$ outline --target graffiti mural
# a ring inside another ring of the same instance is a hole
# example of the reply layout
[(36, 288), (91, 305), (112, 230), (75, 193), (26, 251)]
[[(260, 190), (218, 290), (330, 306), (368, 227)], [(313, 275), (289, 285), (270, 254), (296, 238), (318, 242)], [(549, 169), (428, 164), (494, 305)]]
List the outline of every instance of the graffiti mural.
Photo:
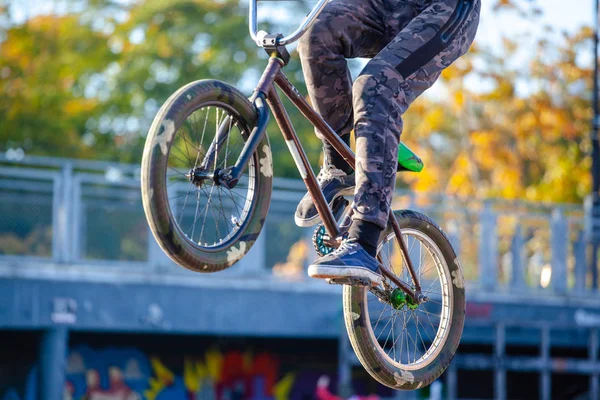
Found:
[(65, 400), (169, 400), (173, 399), (190, 400), (276, 400), (313, 398), (319, 374), (309, 373), (300, 377), (297, 373), (291, 372), (281, 374), (279, 359), (268, 352), (255, 354), (230, 351), (223, 353), (218, 350), (209, 350), (200, 358), (185, 357), (181, 366), (173, 366), (156, 356), (149, 356), (135, 349), (109, 349), (97, 350), (83, 346), (71, 350), (67, 364), (67, 381), (65, 387)]
[[(156, 356), (132, 347), (112, 347), (96, 348), (88, 346), (78, 346), (70, 349), (67, 359), (63, 400), (303, 400), (341, 400), (330, 392), (328, 387), (335, 387), (336, 364), (299, 362), (297, 356), (289, 355), (280, 356), (267, 351), (254, 352), (213, 348), (198, 355), (172, 354), (166, 351)], [(34, 366), (20, 374), (19, 383), (14, 390), (6, 381), (4, 387), (0, 386), (0, 400), (36, 400), (37, 396), (38, 371)], [(329, 385), (330, 379), (326, 378), (328, 388), (316, 383), (323, 382), (323, 375), (331, 376), (333, 384)], [(355, 389), (364, 387), (364, 381), (355, 382)], [(372, 397), (355, 399), (377, 399)]]

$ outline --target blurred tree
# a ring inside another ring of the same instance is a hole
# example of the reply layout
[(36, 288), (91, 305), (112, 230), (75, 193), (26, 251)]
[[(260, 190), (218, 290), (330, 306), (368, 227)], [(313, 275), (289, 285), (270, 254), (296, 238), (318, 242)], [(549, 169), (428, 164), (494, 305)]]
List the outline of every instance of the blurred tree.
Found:
[[(444, 71), (441, 81), (445, 84), (446, 95), (443, 99), (421, 98), (408, 112), (404, 139), (424, 156), (426, 167), (421, 176), (407, 176), (413, 189), (449, 193), (468, 198), (501, 197), (510, 199), (521, 198), (536, 201), (581, 202), (590, 189), (589, 170), (590, 166), (588, 138), (592, 113), (590, 102), (592, 68), (583, 62), (582, 57), (591, 47), (593, 32), (588, 26), (573, 34), (563, 33), (557, 36), (551, 27), (545, 27), (544, 36), (536, 41), (533, 49), (524, 49), (516, 39), (503, 38), (503, 48), (493, 51), (475, 46), (469, 54)], [(539, 17), (539, 10), (529, 3), (498, 1), (501, 7), (524, 5), (517, 9), (532, 21)]]
[[(266, 55), (252, 43), (247, 32), (247, 10), (236, 1), (183, 0), (169, 1), (64, 0), (45, 3), (38, 11), (25, 9), (21, 1), (0, 1), (0, 151), (20, 146), (28, 154), (108, 159), (135, 163), (139, 161), (147, 129), (159, 106), (179, 87), (195, 79), (215, 78), (230, 82), (249, 94), (265, 65)], [(445, 72), (440, 80), (445, 96), (420, 98), (410, 109), (406, 117), (404, 140), (425, 158), (426, 168), (420, 175), (402, 175), (401, 183), (407, 182), (414, 190), (443, 191), (462, 196), (524, 198), (532, 200), (579, 201), (589, 190), (589, 158), (585, 157), (590, 118), (591, 70), (580, 58), (590, 44), (591, 28), (584, 28), (576, 34), (558, 36), (547, 27), (547, 34), (531, 49), (523, 49), (522, 43), (505, 37), (502, 48), (492, 50), (477, 46)], [(276, 175), (299, 176), (273, 121), (270, 127)], [(318, 163), (320, 145), (310, 125), (291, 107), (290, 114), (313, 165)], [(534, 22), (539, 21), (540, 12), (536, 2), (524, 0), (495, 0), (495, 11), (514, 13)], [(304, 93), (297, 53), (285, 72)], [(271, 28), (272, 31), (289, 31), (290, 26)]]
[[(0, 4), (0, 11), (6, 11), (0, 23), (0, 149), (21, 148), (28, 154), (108, 159), (126, 162), (139, 162), (147, 129), (161, 104), (179, 87), (193, 80), (205, 78), (220, 79), (238, 86), (249, 95), (266, 64), (267, 55), (252, 42), (247, 31), (247, 10), (236, 1), (181, 0), (165, 2), (158, 0), (124, 2), (107, 0), (71, 0), (60, 2), (30, 15), (23, 15), (23, 6), (17, 1)], [(297, 176), (293, 160), (283, 151), (285, 143), (272, 134), (275, 169), (279, 175)], [(307, 151), (315, 164), (318, 158), (319, 141), (312, 135), (310, 125), (296, 112), (290, 112), (299, 133), (306, 138)], [(301, 78), (299, 61), (295, 58), (285, 70), (296, 85)]]
[(40, 15), (31, 18), (20, 24), (9, 27), (4, 33), (4, 39), (0, 44), (0, 144), (3, 148), (20, 147), (28, 153), (89, 157), (94, 156), (94, 150), (86, 142), (86, 123), (91, 116), (100, 115), (105, 111), (100, 98), (88, 95), (87, 88), (105, 65), (114, 61), (117, 57), (106, 47), (106, 35), (79, 21), (76, 15), (51, 16)]

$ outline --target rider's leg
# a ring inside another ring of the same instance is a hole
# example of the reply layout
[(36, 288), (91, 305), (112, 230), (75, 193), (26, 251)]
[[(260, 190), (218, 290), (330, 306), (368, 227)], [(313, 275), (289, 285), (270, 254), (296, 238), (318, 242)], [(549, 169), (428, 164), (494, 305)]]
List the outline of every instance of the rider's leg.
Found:
[(479, 17), (479, 0), (441, 0), (434, 1), (405, 27), (380, 53), (369, 62), (354, 83), (354, 98), (356, 149), (356, 183), (354, 220), (376, 224), (381, 230), (386, 227), (394, 188), (397, 168), (397, 150), (402, 129), (402, 116), (412, 102), (435, 82), (443, 70), (458, 58), (467, 52), (475, 36)]
[[(338, 134), (348, 143), (353, 125), (352, 96), (352, 82), (345, 58), (366, 57), (374, 57), (390, 40), (386, 30), (383, 8), (385, 0), (333, 0), (327, 4), (315, 23), (301, 39), (298, 46), (307, 87), (313, 107)], [(328, 203), (332, 204), (336, 197), (353, 193), (354, 179), (351, 168), (328, 142), (322, 141), (325, 158), (324, 166), (317, 179)], [(295, 222), (300, 226), (310, 226), (318, 223), (320, 219), (311, 197), (308, 193), (301, 201), (295, 213)], [(408, 23), (416, 14), (412, 7), (404, 6), (395, 11), (395, 24)], [(317, 129), (317, 136), (323, 138)]]
[[(307, 88), (313, 107), (338, 134), (348, 143), (353, 124), (352, 99), (352, 82), (346, 59), (349, 58), (375, 56), (385, 45), (385, 24), (381, 11), (382, 0), (371, 1), (357, 0), (333, 0), (327, 4), (312, 27), (301, 37), (298, 47)], [(323, 140), (325, 162), (347, 173), (352, 170), (327, 142)], [(315, 130), (318, 137), (323, 138), (319, 131)]]
[(354, 94), (353, 98), (356, 142), (356, 188), (354, 202), (355, 213), (349, 235), (349, 243), (343, 243), (339, 250), (319, 260), (309, 268), (309, 274), (316, 277), (355, 276), (369, 275), (377, 270), (377, 262), (374, 257), (380, 231), (386, 226), (395, 184), (397, 164), (397, 149), (402, 128), (402, 115), (413, 101), (435, 82), (444, 68), (448, 67), (454, 60), (466, 53), (475, 36), (479, 19), (479, 0), (432, 0), (429, 5), (405, 27), (395, 37), (381, 52), (369, 62), (355, 82), (353, 88)]

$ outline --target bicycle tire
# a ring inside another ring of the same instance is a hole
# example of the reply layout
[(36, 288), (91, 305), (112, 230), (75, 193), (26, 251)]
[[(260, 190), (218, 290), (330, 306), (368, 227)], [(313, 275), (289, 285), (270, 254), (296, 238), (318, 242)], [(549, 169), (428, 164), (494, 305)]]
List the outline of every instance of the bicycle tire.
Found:
[(168, 157), (175, 137), (180, 127), (195, 110), (200, 110), (203, 106), (212, 105), (228, 110), (239, 124), (244, 142), (257, 122), (257, 110), (240, 91), (228, 84), (217, 80), (199, 80), (186, 85), (171, 95), (158, 112), (150, 128), (145, 144), (141, 166), (141, 188), (144, 211), (152, 233), (161, 248), (169, 258), (182, 267), (198, 272), (204, 273), (221, 271), (231, 266), (241, 259), (250, 249), (257, 239), (262, 229), (270, 204), (273, 171), (271, 151), (268, 139), (265, 134), (250, 162), (256, 170), (254, 188), (258, 195), (254, 196), (251, 207), (242, 231), (236, 233), (235, 238), (216, 249), (203, 248), (193, 241), (182, 231), (173, 215), (169, 205), (167, 182)]
[[(439, 227), (428, 217), (415, 211), (404, 210), (393, 212), (403, 233), (408, 230), (422, 234), (430, 238), (440, 251), (446, 268), (445, 276), (449, 278), (446, 282), (452, 292), (452, 312), (449, 319), (450, 324), (448, 333), (442, 347), (436, 350), (435, 358), (429, 360), (427, 364), (404, 365), (395, 362), (387, 355), (375, 336), (369, 316), (367, 297), (368, 290), (364, 287), (356, 286), (344, 286), (343, 293), (343, 307), (345, 323), (350, 342), (360, 362), (368, 373), (376, 380), (384, 385), (397, 390), (413, 390), (427, 386), (440, 376), (446, 369), (455, 355), (461, 338), (464, 325), (466, 302), (462, 269), (449, 239)], [(381, 234), (380, 242), (393, 234), (390, 227)]]

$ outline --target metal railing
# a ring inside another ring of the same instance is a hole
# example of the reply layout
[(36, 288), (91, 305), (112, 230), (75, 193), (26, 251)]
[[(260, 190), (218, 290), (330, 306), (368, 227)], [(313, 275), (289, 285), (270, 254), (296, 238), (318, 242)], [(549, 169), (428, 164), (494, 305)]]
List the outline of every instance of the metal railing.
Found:
[[(32, 157), (15, 160), (0, 156), (0, 264), (31, 261), (56, 265), (83, 265), (132, 269), (141, 268), (146, 272), (175, 273), (179, 271), (157, 246), (147, 227), (141, 203), (138, 166), (94, 161)], [(583, 205), (545, 204), (498, 200), (491, 201), (463, 200), (450, 197), (420, 194), (399, 190), (395, 198), (394, 208), (410, 208), (424, 212), (443, 227), (459, 253), (467, 282), (483, 290), (541, 291), (560, 294), (585, 291), (586, 285), (586, 252)], [(270, 211), (265, 227), (251, 253), (232, 270), (245, 274), (270, 273), (275, 265), (275, 274), (303, 276), (303, 268), (316, 257), (309, 240), (313, 230), (296, 228), (292, 217), (295, 207), (305, 190), (302, 181), (276, 178)]]

